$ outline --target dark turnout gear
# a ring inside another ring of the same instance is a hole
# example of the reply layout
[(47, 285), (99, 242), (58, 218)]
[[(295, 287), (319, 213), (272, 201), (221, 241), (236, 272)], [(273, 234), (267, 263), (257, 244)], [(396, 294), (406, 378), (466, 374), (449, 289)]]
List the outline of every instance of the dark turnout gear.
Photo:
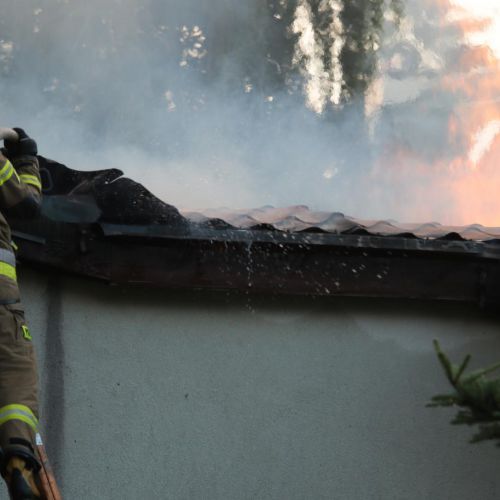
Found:
[(37, 369), (31, 334), (26, 324), (17, 282), (16, 263), (8, 220), (11, 216), (22, 217), (31, 217), (37, 213), (41, 198), (41, 184), (37, 158), (32, 154), (36, 149), (36, 143), (25, 134), (21, 129), (17, 129), (20, 140), (18, 147), (10, 142), (6, 146), (8, 158), (0, 153), (0, 445), (4, 454), (1, 465), (2, 474), (10, 488), (13, 498), (40, 498), (34, 481), (39, 467), (33, 453), (38, 424)]

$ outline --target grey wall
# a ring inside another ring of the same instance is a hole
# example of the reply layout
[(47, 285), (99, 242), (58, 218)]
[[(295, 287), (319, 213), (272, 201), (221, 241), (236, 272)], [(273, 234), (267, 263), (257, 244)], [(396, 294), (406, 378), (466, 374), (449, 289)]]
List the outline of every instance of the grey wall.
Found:
[(429, 397), (448, 389), (432, 350), (431, 340), (437, 336), (454, 357), (473, 352), (475, 366), (500, 359), (500, 323), (482, 316), (472, 307), (370, 301), (256, 298), (115, 288), (75, 278), (56, 278), (21, 267), (21, 284), (28, 317), (37, 344), (41, 370), (42, 418), (47, 445), (66, 499), (379, 499), (495, 499), (500, 495), (498, 468), (500, 451), (491, 444), (469, 445), (472, 429), (449, 426), (454, 411), (425, 409)]

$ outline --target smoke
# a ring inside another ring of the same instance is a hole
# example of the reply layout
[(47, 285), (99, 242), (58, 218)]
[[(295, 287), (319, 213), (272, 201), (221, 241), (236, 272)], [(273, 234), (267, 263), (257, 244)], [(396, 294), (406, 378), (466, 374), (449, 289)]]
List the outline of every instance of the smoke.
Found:
[[(448, 11), (420, 0), (409, 5), (399, 31), (387, 12), (386, 29), (379, 52), (378, 75), (364, 95), (348, 105), (342, 104), (343, 69), (339, 58), (345, 43), (340, 15), (344, 4), (339, 0), (322, 0), (318, 9), (328, 16), (327, 30), (333, 43), (328, 45), (315, 33), (309, 1), (277, 2), (274, 14), (266, 1), (200, 0), (27, 0), (4, 4), (0, 27), (0, 94), (1, 126), (22, 126), (39, 141), (40, 153), (82, 170), (118, 167), (166, 201), (184, 209), (308, 204), (313, 209), (335, 210), (363, 218), (394, 218), (402, 220), (438, 220), (451, 223), (472, 222), (476, 213), (463, 214), (457, 208), (460, 202), (449, 188), (448, 172), (435, 165), (468, 153), (468, 143), (459, 133), (450, 138), (449, 123), (463, 95), (442, 89), (442, 77), (460, 70), (453, 69), (460, 33), (454, 25), (443, 23)], [(474, 156), (485, 156), (494, 139), (488, 128)], [(282, 54), (292, 46), (288, 67)], [(281, 14), (281, 8), (292, 12), (292, 19)]]

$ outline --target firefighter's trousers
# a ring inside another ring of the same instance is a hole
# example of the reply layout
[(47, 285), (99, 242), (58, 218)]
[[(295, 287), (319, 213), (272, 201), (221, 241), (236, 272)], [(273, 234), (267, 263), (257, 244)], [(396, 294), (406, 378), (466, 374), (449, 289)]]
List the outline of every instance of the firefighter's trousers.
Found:
[(34, 445), (38, 422), (38, 398), (37, 389), (38, 385), (36, 361), (30, 333), (25, 321), (23, 306), (19, 303), (9, 305), (0, 305), (0, 446), (3, 448), (20, 438), (28, 441)]

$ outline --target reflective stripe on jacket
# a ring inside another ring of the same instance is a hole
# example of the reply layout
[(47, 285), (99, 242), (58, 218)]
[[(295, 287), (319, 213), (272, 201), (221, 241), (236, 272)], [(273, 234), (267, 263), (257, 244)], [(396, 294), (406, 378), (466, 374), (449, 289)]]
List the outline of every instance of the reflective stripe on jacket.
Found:
[(19, 420), (27, 424), (32, 428), (34, 432), (38, 432), (38, 419), (28, 406), (17, 404), (11, 404), (0, 408), (0, 426), (9, 421), (14, 420)]
[(31, 156), (22, 156), (9, 159), (0, 153), (0, 305), (12, 303), (20, 300), (17, 282), (15, 257), (11, 243), (11, 232), (8, 220), (10, 214), (15, 213), (16, 217), (22, 216), (22, 210), (17, 214), (16, 209), (23, 206), (27, 201), (32, 205), (40, 205), (42, 187), (39, 172), (38, 158)]

